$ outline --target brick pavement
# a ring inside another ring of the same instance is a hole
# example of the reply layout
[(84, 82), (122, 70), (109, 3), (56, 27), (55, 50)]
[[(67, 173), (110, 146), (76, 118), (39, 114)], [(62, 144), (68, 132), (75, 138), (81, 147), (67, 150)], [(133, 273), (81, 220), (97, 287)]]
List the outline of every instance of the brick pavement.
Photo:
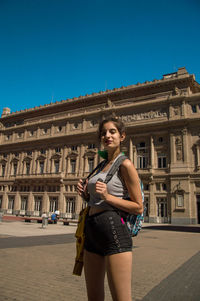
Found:
[[(54, 225), (50, 234), (46, 235), (46, 229), (40, 230), (37, 224), (32, 224), (25, 230), (29, 229), (30, 233), (20, 236), (23, 227), (26, 227), (24, 223), (19, 222), (0, 224), (0, 269), (1, 273), (0, 290), (0, 301), (46, 301), (50, 299), (61, 301), (68, 300), (70, 301), (87, 300), (84, 279), (84, 277), (71, 276), (74, 262), (75, 252), (74, 228), (70, 226), (62, 229), (67, 234), (61, 233), (60, 225)], [(189, 300), (194, 301), (199, 294), (198, 287), (195, 282), (200, 283), (199, 273), (195, 272), (196, 265), (199, 261), (199, 256), (200, 244), (199, 233), (174, 230), (171, 226), (164, 230), (156, 230), (153, 228), (144, 228), (138, 237), (134, 238), (133, 261), (133, 292), (134, 300), (155, 301)], [(106, 301), (111, 301), (110, 295), (106, 280)], [(15, 236), (10, 236), (8, 228), (12, 228), (15, 227)], [(184, 288), (187, 293), (180, 295)], [(42, 231), (42, 235), (37, 235), (38, 231)], [(188, 290), (186, 287), (188, 282)]]

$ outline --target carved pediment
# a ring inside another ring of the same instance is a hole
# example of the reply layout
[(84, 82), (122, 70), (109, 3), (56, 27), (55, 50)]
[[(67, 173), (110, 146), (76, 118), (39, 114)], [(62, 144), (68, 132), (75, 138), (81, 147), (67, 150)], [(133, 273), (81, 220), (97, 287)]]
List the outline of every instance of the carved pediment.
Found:
[(7, 162), (7, 160), (5, 159), (1, 159), (0, 162), (2, 164), (6, 164)]
[(62, 157), (61, 156), (59, 153), (57, 153), (53, 155), (52, 154), (51, 160), (58, 160)]
[(84, 155), (86, 157), (94, 157), (96, 155), (96, 151), (92, 150), (87, 151)]
[(66, 158), (68, 157), (72, 158), (70, 157), (77, 157), (78, 156), (78, 152), (76, 151), (71, 151)]
[(15, 157), (16, 158), (14, 158), (10, 161), (13, 163), (18, 163), (19, 161), (19, 159)]
[(47, 158), (46, 157), (45, 155), (41, 155), (37, 157), (37, 160), (42, 161), (43, 161)]
[(28, 162), (30, 162), (32, 159), (32, 157), (28, 156), (24, 158), (23, 161)]

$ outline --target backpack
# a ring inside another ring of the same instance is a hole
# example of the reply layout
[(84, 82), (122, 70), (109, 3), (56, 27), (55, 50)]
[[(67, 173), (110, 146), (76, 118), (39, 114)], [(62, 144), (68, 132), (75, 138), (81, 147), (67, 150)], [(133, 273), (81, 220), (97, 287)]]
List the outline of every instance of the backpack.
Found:
[[(125, 222), (129, 231), (131, 236), (137, 236), (138, 232), (141, 230), (143, 221), (144, 219), (144, 211), (141, 215), (127, 214), (126, 213), (126, 217)], [(113, 176), (117, 171), (123, 161), (128, 158), (128, 157), (124, 155), (120, 155), (113, 164), (105, 178), (104, 183), (106, 183), (106, 184), (111, 180)], [(144, 204), (144, 193), (143, 184), (141, 180), (140, 181), (140, 185), (142, 196), (142, 200)], [(103, 161), (96, 167), (88, 177), (88, 178), (99, 168), (104, 164), (105, 164), (105, 161)]]
[[(131, 236), (137, 236), (138, 232), (141, 230), (143, 221), (144, 219), (144, 211), (141, 215), (127, 214), (126, 219), (125, 221), (128, 229)], [(107, 184), (111, 179), (113, 176), (117, 171), (123, 161), (128, 158), (127, 156), (123, 155), (121, 155), (114, 163), (108, 173), (104, 182), (105, 183)], [(140, 185), (142, 196), (142, 200), (144, 204), (144, 193), (143, 184), (141, 180), (140, 181)]]
[[(144, 210), (143, 213), (138, 215), (128, 214), (127, 218), (126, 219), (126, 223), (129, 231), (132, 236), (137, 236), (138, 232), (141, 230), (143, 221), (144, 219)], [(142, 196), (142, 200), (144, 204), (144, 190), (142, 181), (140, 179), (140, 185)]]

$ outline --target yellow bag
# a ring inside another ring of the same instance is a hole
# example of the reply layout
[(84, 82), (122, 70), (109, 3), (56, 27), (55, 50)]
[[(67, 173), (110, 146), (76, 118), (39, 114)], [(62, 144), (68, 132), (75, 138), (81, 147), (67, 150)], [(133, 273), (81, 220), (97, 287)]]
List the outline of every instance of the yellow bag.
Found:
[(73, 274), (76, 275), (81, 276), (82, 271), (83, 267), (83, 256), (84, 246), (85, 236), (84, 232), (85, 224), (85, 220), (89, 210), (89, 206), (84, 209), (83, 208), (79, 214), (79, 217), (77, 229), (75, 234), (76, 240), (76, 255), (75, 262), (73, 270)]

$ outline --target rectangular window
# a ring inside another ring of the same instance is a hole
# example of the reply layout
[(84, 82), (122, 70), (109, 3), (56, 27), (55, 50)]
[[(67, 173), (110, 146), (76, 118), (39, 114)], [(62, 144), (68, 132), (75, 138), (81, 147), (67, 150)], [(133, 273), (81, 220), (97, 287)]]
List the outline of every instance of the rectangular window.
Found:
[(4, 196), (0, 195), (0, 210), (2, 207), (2, 203), (3, 197)]
[(21, 210), (22, 210), (26, 211), (27, 209), (28, 198), (26, 197), (21, 197)]
[(184, 205), (184, 198), (182, 194), (178, 194), (180, 195), (177, 195), (177, 207), (183, 207)]
[(40, 166), (40, 174), (43, 174), (44, 172), (44, 161), (41, 161), (39, 162)]
[(156, 190), (159, 191), (160, 191), (160, 183), (156, 183)]
[(167, 199), (165, 198), (157, 198), (157, 216), (160, 217), (167, 217)]
[(54, 161), (55, 173), (59, 173), (59, 160), (56, 160)]
[(88, 158), (88, 160), (89, 172), (93, 172), (92, 171), (94, 168), (94, 158)]
[(166, 155), (164, 154), (158, 154), (158, 168), (166, 168), (167, 166), (167, 162)]
[(34, 201), (34, 211), (41, 211), (42, 207), (42, 196), (35, 196), (34, 199), (35, 203)]
[(76, 169), (76, 160), (75, 159), (71, 159), (70, 164), (71, 162), (71, 173), (75, 173)]
[(147, 168), (148, 162), (148, 156), (144, 155), (139, 155), (137, 158), (137, 164), (138, 168), (143, 169)]
[(2, 164), (2, 170), (1, 175), (4, 176), (5, 174), (5, 166), (6, 165)]
[(13, 165), (13, 175), (16, 176), (17, 172), (17, 165), (19, 164), (15, 163)]
[(8, 199), (8, 208), (9, 210), (13, 210), (14, 208), (14, 196), (9, 196)]
[(76, 213), (75, 212), (75, 199), (73, 198), (66, 198), (66, 213), (68, 213), (70, 217), (70, 214), (72, 218), (72, 214)]
[(26, 175), (29, 175), (30, 173), (30, 163), (28, 162), (26, 162)]
[(197, 109), (196, 105), (193, 105), (191, 106), (192, 110), (193, 113), (197, 113)]
[(56, 212), (54, 211), (58, 210), (58, 197), (50, 197), (49, 210), (51, 212)]
[(92, 143), (88, 145), (88, 149), (95, 149), (95, 144)]

